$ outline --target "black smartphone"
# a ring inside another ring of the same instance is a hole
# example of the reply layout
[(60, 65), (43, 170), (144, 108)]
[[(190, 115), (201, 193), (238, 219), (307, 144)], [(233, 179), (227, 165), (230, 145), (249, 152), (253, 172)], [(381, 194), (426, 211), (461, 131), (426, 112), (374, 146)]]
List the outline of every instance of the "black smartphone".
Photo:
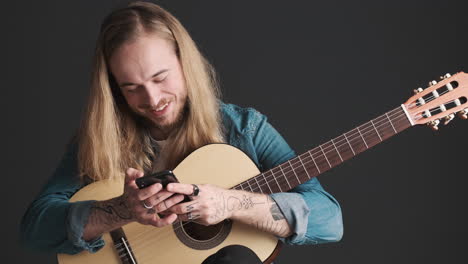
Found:
[(167, 184), (171, 183), (178, 182), (177, 178), (176, 177), (173, 173), (173, 172), (169, 170), (164, 170), (166, 171), (163, 171), (144, 176), (140, 178), (137, 178), (135, 182), (136, 182), (137, 186), (141, 189), (156, 183), (161, 183), (164, 189), (165, 187), (166, 189)]

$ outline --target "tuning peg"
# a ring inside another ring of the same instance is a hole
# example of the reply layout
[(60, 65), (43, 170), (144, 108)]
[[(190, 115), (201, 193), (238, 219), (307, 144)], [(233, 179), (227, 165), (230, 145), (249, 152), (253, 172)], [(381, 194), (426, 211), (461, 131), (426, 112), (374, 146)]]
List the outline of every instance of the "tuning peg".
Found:
[(451, 74), (450, 73), (446, 73), (444, 76), (440, 76), (440, 79), (443, 80), (451, 77)]
[(424, 90), (421, 88), (417, 88), (419, 89), (415, 89), (413, 90), (414, 94), (416, 94), (421, 92)]
[(462, 119), (466, 119), (464, 120), (468, 119), (468, 108), (463, 110), (459, 112), (458, 111), (458, 116)]
[(429, 81), (429, 86), (432, 86), (437, 84), (437, 81), (433, 80), (430, 82)]
[(451, 121), (454, 119), (455, 115), (453, 113), (449, 115), (444, 118), (444, 125), (446, 125)]
[(438, 126), (440, 124), (440, 120), (436, 119), (436, 120), (429, 122), (426, 124), (432, 128), (432, 130), (437, 131), (439, 129)]

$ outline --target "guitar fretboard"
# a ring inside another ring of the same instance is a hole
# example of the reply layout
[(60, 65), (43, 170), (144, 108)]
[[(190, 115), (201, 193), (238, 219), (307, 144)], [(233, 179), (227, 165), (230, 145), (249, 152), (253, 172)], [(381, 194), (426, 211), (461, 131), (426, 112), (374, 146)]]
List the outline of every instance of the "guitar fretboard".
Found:
[(233, 187), (232, 189), (244, 190), (269, 194), (274, 193), (287, 191), (323, 173), (366, 150), (378, 144), (411, 126), (404, 109), (400, 106), (345, 133), (300, 155), (256, 176)]

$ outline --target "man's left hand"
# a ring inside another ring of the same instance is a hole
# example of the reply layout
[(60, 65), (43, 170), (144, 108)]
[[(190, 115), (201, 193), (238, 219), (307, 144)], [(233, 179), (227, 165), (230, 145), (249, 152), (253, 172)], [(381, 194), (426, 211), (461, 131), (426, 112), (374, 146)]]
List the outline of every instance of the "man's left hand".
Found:
[(194, 221), (197, 223), (204, 225), (211, 225), (216, 224), (226, 219), (231, 217), (234, 208), (227, 208), (227, 199), (232, 196), (231, 191), (213, 185), (205, 184), (196, 185), (199, 190), (198, 195), (194, 196), (194, 191), (196, 187), (191, 184), (173, 183), (169, 183), (166, 189), (170, 192), (178, 193), (190, 196), (192, 201), (174, 205), (167, 210), (178, 215), (178, 219), (182, 221)]

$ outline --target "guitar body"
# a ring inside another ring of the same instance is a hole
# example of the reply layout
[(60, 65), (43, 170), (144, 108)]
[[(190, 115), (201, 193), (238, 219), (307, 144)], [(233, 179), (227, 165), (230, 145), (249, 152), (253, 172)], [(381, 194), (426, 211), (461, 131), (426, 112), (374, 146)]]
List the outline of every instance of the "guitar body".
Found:
[[(255, 252), (263, 262), (268, 261), (278, 244), (278, 240), (272, 235), (243, 224), (227, 220), (214, 234), (202, 239), (198, 236), (189, 235), (180, 223), (160, 228), (133, 223), (126, 225), (122, 227), (137, 263), (200, 263), (209, 256), (225, 246), (236, 244), (247, 246)], [(182, 161), (173, 172), (181, 183), (212, 184), (228, 189), (259, 174), (259, 170), (246, 154), (234, 147), (224, 144), (210, 144), (195, 151)], [(63, 264), (102, 263), (122, 263), (119, 253), (115, 247), (110, 234), (104, 234), (103, 238), (107, 244), (102, 249), (93, 254), (86, 251), (74, 255), (58, 254), (58, 263)], [(72, 197), (70, 201), (95, 200), (105, 200), (121, 195), (123, 191), (123, 182), (106, 180), (91, 184), (83, 188)], [(202, 226), (201, 235), (214, 231), (205, 232)]]

